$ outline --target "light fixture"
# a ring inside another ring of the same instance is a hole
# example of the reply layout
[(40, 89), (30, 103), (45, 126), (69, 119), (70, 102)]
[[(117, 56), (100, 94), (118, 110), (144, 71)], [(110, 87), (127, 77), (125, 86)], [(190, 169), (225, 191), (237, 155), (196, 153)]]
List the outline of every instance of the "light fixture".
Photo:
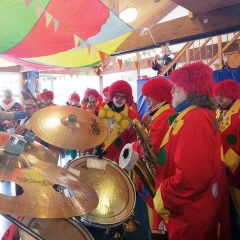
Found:
[(136, 18), (138, 14), (138, 12), (137, 8), (133, 7), (129, 7), (127, 8), (126, 8), (122, 11), (120, 12), (119, 16), (124, 22), (128, 23), (133, 22)]

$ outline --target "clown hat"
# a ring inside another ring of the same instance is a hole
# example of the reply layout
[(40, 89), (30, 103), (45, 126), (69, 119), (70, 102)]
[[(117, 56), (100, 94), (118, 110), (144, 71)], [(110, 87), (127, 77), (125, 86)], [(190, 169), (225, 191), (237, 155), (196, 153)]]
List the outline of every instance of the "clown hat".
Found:
[(221, 94), (230, 99), (235, 100), (239, 99), (240, 95), (240, 89), (236, 81), (235, 81), (231, 79), (228, 79), (224, 80), (215, 84), (214, 87), (214, 95), (217, 96), (219, 94)]
[(213, 96), (213, 84), (214, 86), (213, 72), (211, 68), (207, 65), (202, 62), (196, 62), (185, 66), (173, 71), (170, 76), (171, 81), (179, 87), (182, 87), (186, 93), (191, 94), (195, 93), (198, 95), (204, 95)]
[(145, 95), (146, 95), (159, 102), (163, 102), (165, 101), (169, 103), (171, 103), (172, 99), (171, 91), (172, 87), (171, 83), (169, 81), (162, 77), (156, 77), (149, 80), (143, 85), (142, 90), (142, 94)]
[(51, 99), (52, 101), (54, 99), (54, 95), (53, 92), (47, 89), (42, 90), (44, 91), (39, 95), (40, 100), (43, 100), (43, 98), (47, 97)]
[(29, 89), (24, 90), (26, 91), (21, 91), (23, 98), (23, 103), (26, 105), (32, 105), (32, 106), (41, 108), (42, 104), (41, 100), (40, 102), (37, 98), (35, 98)]
[(116, 95), (118, 93), (125, 94), (126, 96), (126, 102), (129, 104), (132, 98), (132, 89), (129, 83), (123, 80), (119, 80), (115, 82), (109, 87), (108, 96), (110, 101), (112, 101), (115, 94)]

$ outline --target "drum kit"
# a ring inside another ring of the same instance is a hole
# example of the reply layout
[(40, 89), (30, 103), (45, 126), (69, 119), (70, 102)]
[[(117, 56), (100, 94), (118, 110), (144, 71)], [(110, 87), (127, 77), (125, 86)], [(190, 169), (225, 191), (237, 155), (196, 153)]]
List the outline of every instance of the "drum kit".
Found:
[[(61, 148), (78, 150), (82, 151), (88, 148), (93, 148), (103, 143), (107, 135), (107, 130), (102, 120), (90, 112), (70, 106), (51, 106), (37, 111), (31, 118), (31, 126), (33, 133), (26, 132), (25, 137), (0, 131), (0, 180), (14, 182), (20, 191), (16, 196), (8, 196), (0, 193), (0, 213), (17, 226), (19, 238), (23, 240), (42, 239), (53, 239), (62, 240), (68, 238), (72, 240), (94, 240), (89, 228), (103, 229), (106, 234), (112, 229), (120, 225), (127, 231), (136, 231), (140, 226), (133, 218), (133, 214), (136, 198), (134, 186), (127, 173), (115, 163), (110, 160), (91, 155), (78, 158), (70, 162), (64, 167), (57, 166), (58, 160), (50, 150), (34, 140), (33, 132), (37, 137), (50, 144)], [(92, 162), (101, 162), (105, 169), (92, 167)], [(21, 216), (19, 221), (10, 215)]]

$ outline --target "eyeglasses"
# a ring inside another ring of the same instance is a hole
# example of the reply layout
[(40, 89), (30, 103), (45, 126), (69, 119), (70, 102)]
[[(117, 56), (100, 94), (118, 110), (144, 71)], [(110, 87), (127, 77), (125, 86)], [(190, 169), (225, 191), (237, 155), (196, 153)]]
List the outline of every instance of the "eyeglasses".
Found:
[(113, 98), (119, 98), (119, 97), (123, 99), (126, 99), (126, 95), (124, 94), (117, 94), (113, 96), (115, 97)]
[(29, 111), (30, 110), (35, 108), (24, 108), (25, 111)]
[(172, 87), (172, 88), (171, 92), (174, 93), (178, 87), (177, 84), (174, 84)]

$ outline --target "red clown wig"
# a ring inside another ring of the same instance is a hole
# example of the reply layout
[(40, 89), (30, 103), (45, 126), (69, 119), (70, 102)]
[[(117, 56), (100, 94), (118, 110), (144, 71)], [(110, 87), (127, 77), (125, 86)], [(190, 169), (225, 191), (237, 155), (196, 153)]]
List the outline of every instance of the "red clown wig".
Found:
[(123, 80), (119, 80), (115, 82), (109, 87), (108, 96), (110, 101), (112, 101), (115, 94), (116, 95), (118, 93), (125, 94), (126, 96), (126, 102), (129, 104), (132, 98), (132, 90), (131, 85), (127, 82)]
[(54, 95), (52, 91), (45, 89), (43, 91), (39, 96), (40, 100), (42, 100), (47, 97), (51, 99), (52, 101), (54, 99)]
[(156, 77), (149, 80), (143, 85), (142, 90), (142, 94), (146, 96), (146, 95), (159, 102), (163, 102), (165, 101), (169, 103), (171, 103), (172, 99), (171, 91), (172, 87), (171, 83), (169, 81), (162, 77)]
[(80, 96), (76, 93), (72, 93), (70, 96), (70, 101), (77, 100), (75, 101), (80, 102)]
[(233, 100), (239, 99), (240, 95), (240, 89), (236, 81), (235, 81), (231, 79), (226, 79), (226, 80), (219, 82), (214, 85), (214, 95), (217, 96), (218, 94), (222, 94), (226, 97)]
[(85, 94), (87, 98), (91, 95), (92, 95), (96, 98), (100, 97), (99, 96), (99, 94), (97, 90), (93, 89), (89, 89), (86, 93), (87, 94)]
[(109, 91), (109, 86), (108, 86), (103, 89), (103, 94)]
[(196, 62), (185, 66), (173, 71), (170, 76), (171, 81), (179, 87), (182, 87), (186, 93), (191, 94), (195, 93), (198, 95), (204, 95), (213, 96), (213, 84), (214, 86), (213, 72), (211, 68), (202, 62)]

